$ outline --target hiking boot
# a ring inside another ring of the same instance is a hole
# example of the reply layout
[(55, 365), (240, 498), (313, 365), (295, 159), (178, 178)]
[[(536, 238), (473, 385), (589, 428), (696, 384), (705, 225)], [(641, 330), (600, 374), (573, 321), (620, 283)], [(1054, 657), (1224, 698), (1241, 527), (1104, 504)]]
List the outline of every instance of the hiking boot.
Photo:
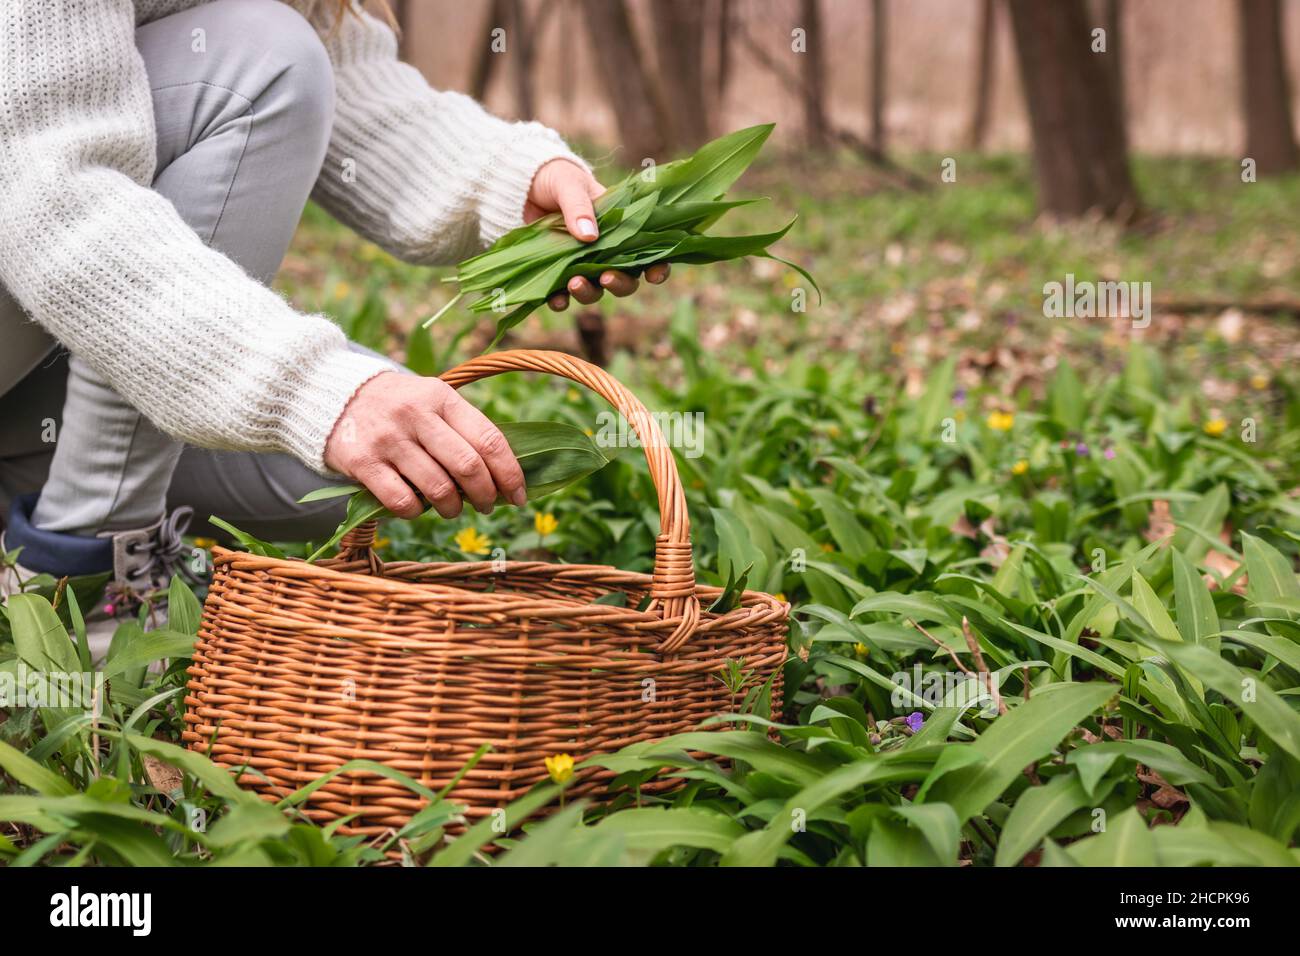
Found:
[(147, 626), (152, 629), (167, 626), (167, 593), (173, 575), (178, 574), (202, 595), (207, 576), (206, 552), (187, 547), (182, 540), (192, 518), (192, 508), (180, 507), (147, 528), (105, 533), (92, 537), (45, 531), (32, 526), (30, 519), (38, 496), (33, 494), (14, 499), (5, 531), (0, 538), (0, 553), (22, 548), (15, 564), (0, 569), (0, 599), (17, 593), (37, 575), (49, 575), (56, 579), (110, 574), (102, 599), (83, 611), (92, 659), (98, 664), (106, 655), (118, 623), (137, 619), (141, 607), (147, 607)]

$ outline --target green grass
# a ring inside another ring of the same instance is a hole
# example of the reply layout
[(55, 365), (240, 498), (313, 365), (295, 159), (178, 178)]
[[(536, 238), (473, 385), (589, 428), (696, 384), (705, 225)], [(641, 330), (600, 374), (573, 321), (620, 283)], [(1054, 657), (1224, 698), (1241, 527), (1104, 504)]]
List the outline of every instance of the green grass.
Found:
[[(1291, 319), (1250, 317), (1238, 334), (1210, 317), (1157, 317), (1148, 330), (1042, 317), (1040, 287), (1065, 273), (1152, 281), (1158, 298), (1297, 296), (1295, 257), (1277, 266), (1268, 251), (1290, 249), (1296, 181), (1241, 186), (1228, 163), (1147, 159), (1136, 170), (1158, 231), (1126, 237), (1100, 226), (1035, 227), (1027, 165), (1011, 158), (961, 158), (958, 182), (915, 195), (871, 191), (869, 171), (846, 160), (815, 168), (769, 162), (740, 185), (803, 217), (782, 250), (824, 279), (825, 307), (792, 314), (785, 272), (743, 265), (677, 271), (670, 287), (610, 306), (612, 321), (635, 332), (609, 369), (654, 410), (704, 415), (703, 455), (678, 459), (692, 517), (698, 577), (712, 584), (748, 568), (750, 586), (784, 594), (794, 605), (785, 710), (775, 714), (753, 699), (723, 733), (694, 734), (597, 758), (632, 784), (701, 750), (732, 761), (693, 763), (686, 787), (665, 797), (622, 795), (606, 806), (576, 805), (504, 841), (496, 860), (687, 865), (1295, 864), (1300, 808), (1300, 589), (1294, 570), (1300, 543), (1300, 420)], [(267, 862), (286, 865), (375, 863), (396, 842), (347, 839), (241, 794), (224, 772), (165, 743), (178, 737), (185, 660), (156, 676), (141, 665), (178, 652), (198, 620), (190, 610), (158, 637), (127, 626), (115, 648), (104, 716), (96, 729), (74, 714), (12, 709), (0, 729), (0, 856), (12, 863)], [(657, 522), (646, 464), (628, 453), (589, 479), (520, 511), (386, 524), (386, 558), (460, 560), (454, 534), (470, 526), (510, 554), (649, 570)], [(350, 331), (401, 354), (405, 332), (446, 290), (310, 213), (283, 282), (300, 306), (329, 308)], [(563, 382), (513, 375), (473, 385), (469, 396), (496, 420), (553, 420), (596, 429), (600, 402)], [(0, 622), (0, 659), (76, 659), (68, 601), (32, 597)], [(416, 862), (467, 863), (494, 833), (448, 842), (443, 829), (457, 808), (443, 801), (401, 835)], [(422, 360), (435, 369), (473, 354), (478, 334), (452, 313), (439, 322)], [(570, 319), (554, 316), (516, 329), (518, 344), (565, 344)], [(535, 513), (554, 515), (558, 528), (539, 540)], [(156, 760), (182, 771), (161, 790)], [(979, 675), (984, 668), (998, 676), (998, 704)]]

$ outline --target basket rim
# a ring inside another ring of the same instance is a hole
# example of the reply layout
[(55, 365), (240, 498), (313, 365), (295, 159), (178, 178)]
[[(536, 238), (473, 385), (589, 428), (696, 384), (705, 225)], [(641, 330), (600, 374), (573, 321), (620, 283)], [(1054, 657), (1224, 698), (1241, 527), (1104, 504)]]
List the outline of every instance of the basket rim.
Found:
[[(454, 598), (495, 607), (503, 613), (522, 612), (541, 603), (560, 606), (579, 612), (596, 608), (602, 616), (650, 628), (662, 624), (663, 618), (652, 610), (606, 605), (555, 595), (530, 595), (524, 591), (481, 591), (438, 581), (414, 582), (309, 563), (300, 558), (276, 558), (218, 546), (213, 547), (214, 568), (225, 567), (231, 570), (280, 572), (302, 581), (321, 579), (346, 592), (380, 592), (405, 604), (426, 605), (439, 598)], [(789, 602), (765, 592), (746, 589), (735, 607), (724, 614), (711, 613), (702, 599), (696, 631), (703, 633), (734, 628), (747, 622), (765, 609), (787, 619), (791, 609)], [(564, 572), (606, 573), (623, 580), (611, 583), (611, 589), (634, 584), (649, 592), (653, 579), (651, 574), (625, 571), (608, 565), (574, 564), (528, 561), (505, 561), (506, 569), (525, 567), (536, 574), (552, 568), (557, 577)], [(491, 562), (388, 562), (379, 566), (400, 565), (403, 569), (464, 567), (466, 574)], [(696, 583), (695, 592), (697, 599), (722, 595), (724, 588)]]

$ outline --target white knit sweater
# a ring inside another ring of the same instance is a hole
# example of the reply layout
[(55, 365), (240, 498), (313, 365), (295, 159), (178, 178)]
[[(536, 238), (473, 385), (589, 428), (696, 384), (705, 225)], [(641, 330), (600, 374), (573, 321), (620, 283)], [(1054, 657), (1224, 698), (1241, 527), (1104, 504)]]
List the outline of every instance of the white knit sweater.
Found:
[[(326, 438), (359, 385), (387, 367), (374, 358), (350, 352), (338, 327), (321, 316), (300, 314), (221, 254), (206, 247), (166, 200), (149, 189), (155, 174), (155, 136), (149, 83), (133, 39), (136, 26), (198, 4), (203, 0), (5, 0), (0, 6), (0, 280), (34, 320), (99, 371), (118, 392), (168, 434), (192, 444), (216, 448), (288, 452), (320, 472)], [(465, 95), (430, 90), (416, 70), (398, 61), (393, 33), (372, 16), (347, 17), (331, 32), (330, 4), (290, 0), (321, 32), (335, 68), (337, 112), (328, 154), (313, 196), (343, 222), (403, 259), (424, 264), (456, 261), (519, 224), (534, 171), (553, 157), (578, 160), (553, 131), (534, 123), (509, 123), (492, 117)], [(356, 177), (343, 176), (345, 159), (355, 161)]]

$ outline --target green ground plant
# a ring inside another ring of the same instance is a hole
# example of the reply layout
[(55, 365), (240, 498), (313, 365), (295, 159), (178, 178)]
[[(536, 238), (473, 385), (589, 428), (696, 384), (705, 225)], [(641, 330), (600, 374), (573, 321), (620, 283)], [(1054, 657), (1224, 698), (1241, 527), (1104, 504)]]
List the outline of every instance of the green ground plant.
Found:
[[(673, 284), (675, 304), (644, 351), (618, 351), (608, 370), (652, 408), (702, 417), (703, 441), (678, 461), (689, 504), (700, 580), (721, 586), (747, 572), (748, 586), (782, 594), (794, 605), (784, 707), (775, 713), (755, 698), (711, 728), (589, 759), (618, 773), (619, 796), (604, 804), (576, 801), (504, 838), (484, 824), (448, 840), (459, 807), (407, 779), (430, 804), (403, 832), (367, 842), (309, 822), (294, 810), (309, 788), (273, 806), (243, 793), (226, 772), (178, 746), (186, 651), (198, 625), (198, 602), (176, 582), (168, 629), (153, 628), (147, 614), (120, 630), (106, 666), (102, 716), (34, 707), (0, 710), (0, 860), (10, 865), (169, 864), (366, 865), (395, 850), (410, 864), (905, 865), (1296, 865), (1300, 809), (1299, 406), (1285, 347), (1258, 349), (1278, 325), (1258, 319), (1235, 341), (1211, 318), (1156, 322), (1143, 336), (1083, 323), (1061, 331), (1034, 311), (1031, 293), (1075, 263), (1114, 259), (1189, 294), (1295, 293), (1295, 268), (1269, 276), (1263, 262), (1213, 263), (1213, 234), (1279, 236), (1281, 215), (1209, 164), (1140, 165), (1145, 191), (1188, 230), (1148, 240), (1032, 228), (1018, 161), (987, 160), (970, 170), (982, 194), (868, 195), (849, 203), (808, 192), (796, 254), (826, 280), (824, 310), (790, 314), (782, 277), (732, 265)], [(474, 560), (489, 543), (516, 554), (649, 571), (658, 520), (646, 463), (627, 451), (605, 468), (522, 511), (384, 524), (382, 549), (389, 560)], [(39, 578), (0, 618), (0, 670), (82, 668), (86, 592)], [(507, 375), (475, 385), (469, 395), (493, 420), (546, 420), (598, 432), (599, 401), (558, 381)], [(396, 285), (345, 297), (340, 321), (387, 348), (402, 296), (428, 286), (426, 274), (376, 259), (375, 280)], [(407, 342), (411, 365), (433, 372), (477, 351), (469, 323)], [(564, 782), (544, 784), (506, 812), (514, 821), (559, 798)], [(310, 221), (298, 247), (319, 258), (343, 240)], [(989, 347), (1015, 348), (1024, 334), (1023, 368), (981, 362)], [(665, 768), (684, 782), (678, 791), (654, 797), (638, 786)], [(883, 320), (895, 296), (914, 289), (922, 300), (894, 325)], [(925, 289), (955, 272), (971, 278), (966, 292)], [(621, 305), (638, 322), (664, 298)], [(762, 336), (747, 336), (743, 311), (765, 316)], [(893, 267), (880, 255), (892, 242), (903, 246)], [(284, 550), (305, 555), (321, 543), (295, 542)], [(725, 684), (744, 663), (731, 661), (717, 675)]]

